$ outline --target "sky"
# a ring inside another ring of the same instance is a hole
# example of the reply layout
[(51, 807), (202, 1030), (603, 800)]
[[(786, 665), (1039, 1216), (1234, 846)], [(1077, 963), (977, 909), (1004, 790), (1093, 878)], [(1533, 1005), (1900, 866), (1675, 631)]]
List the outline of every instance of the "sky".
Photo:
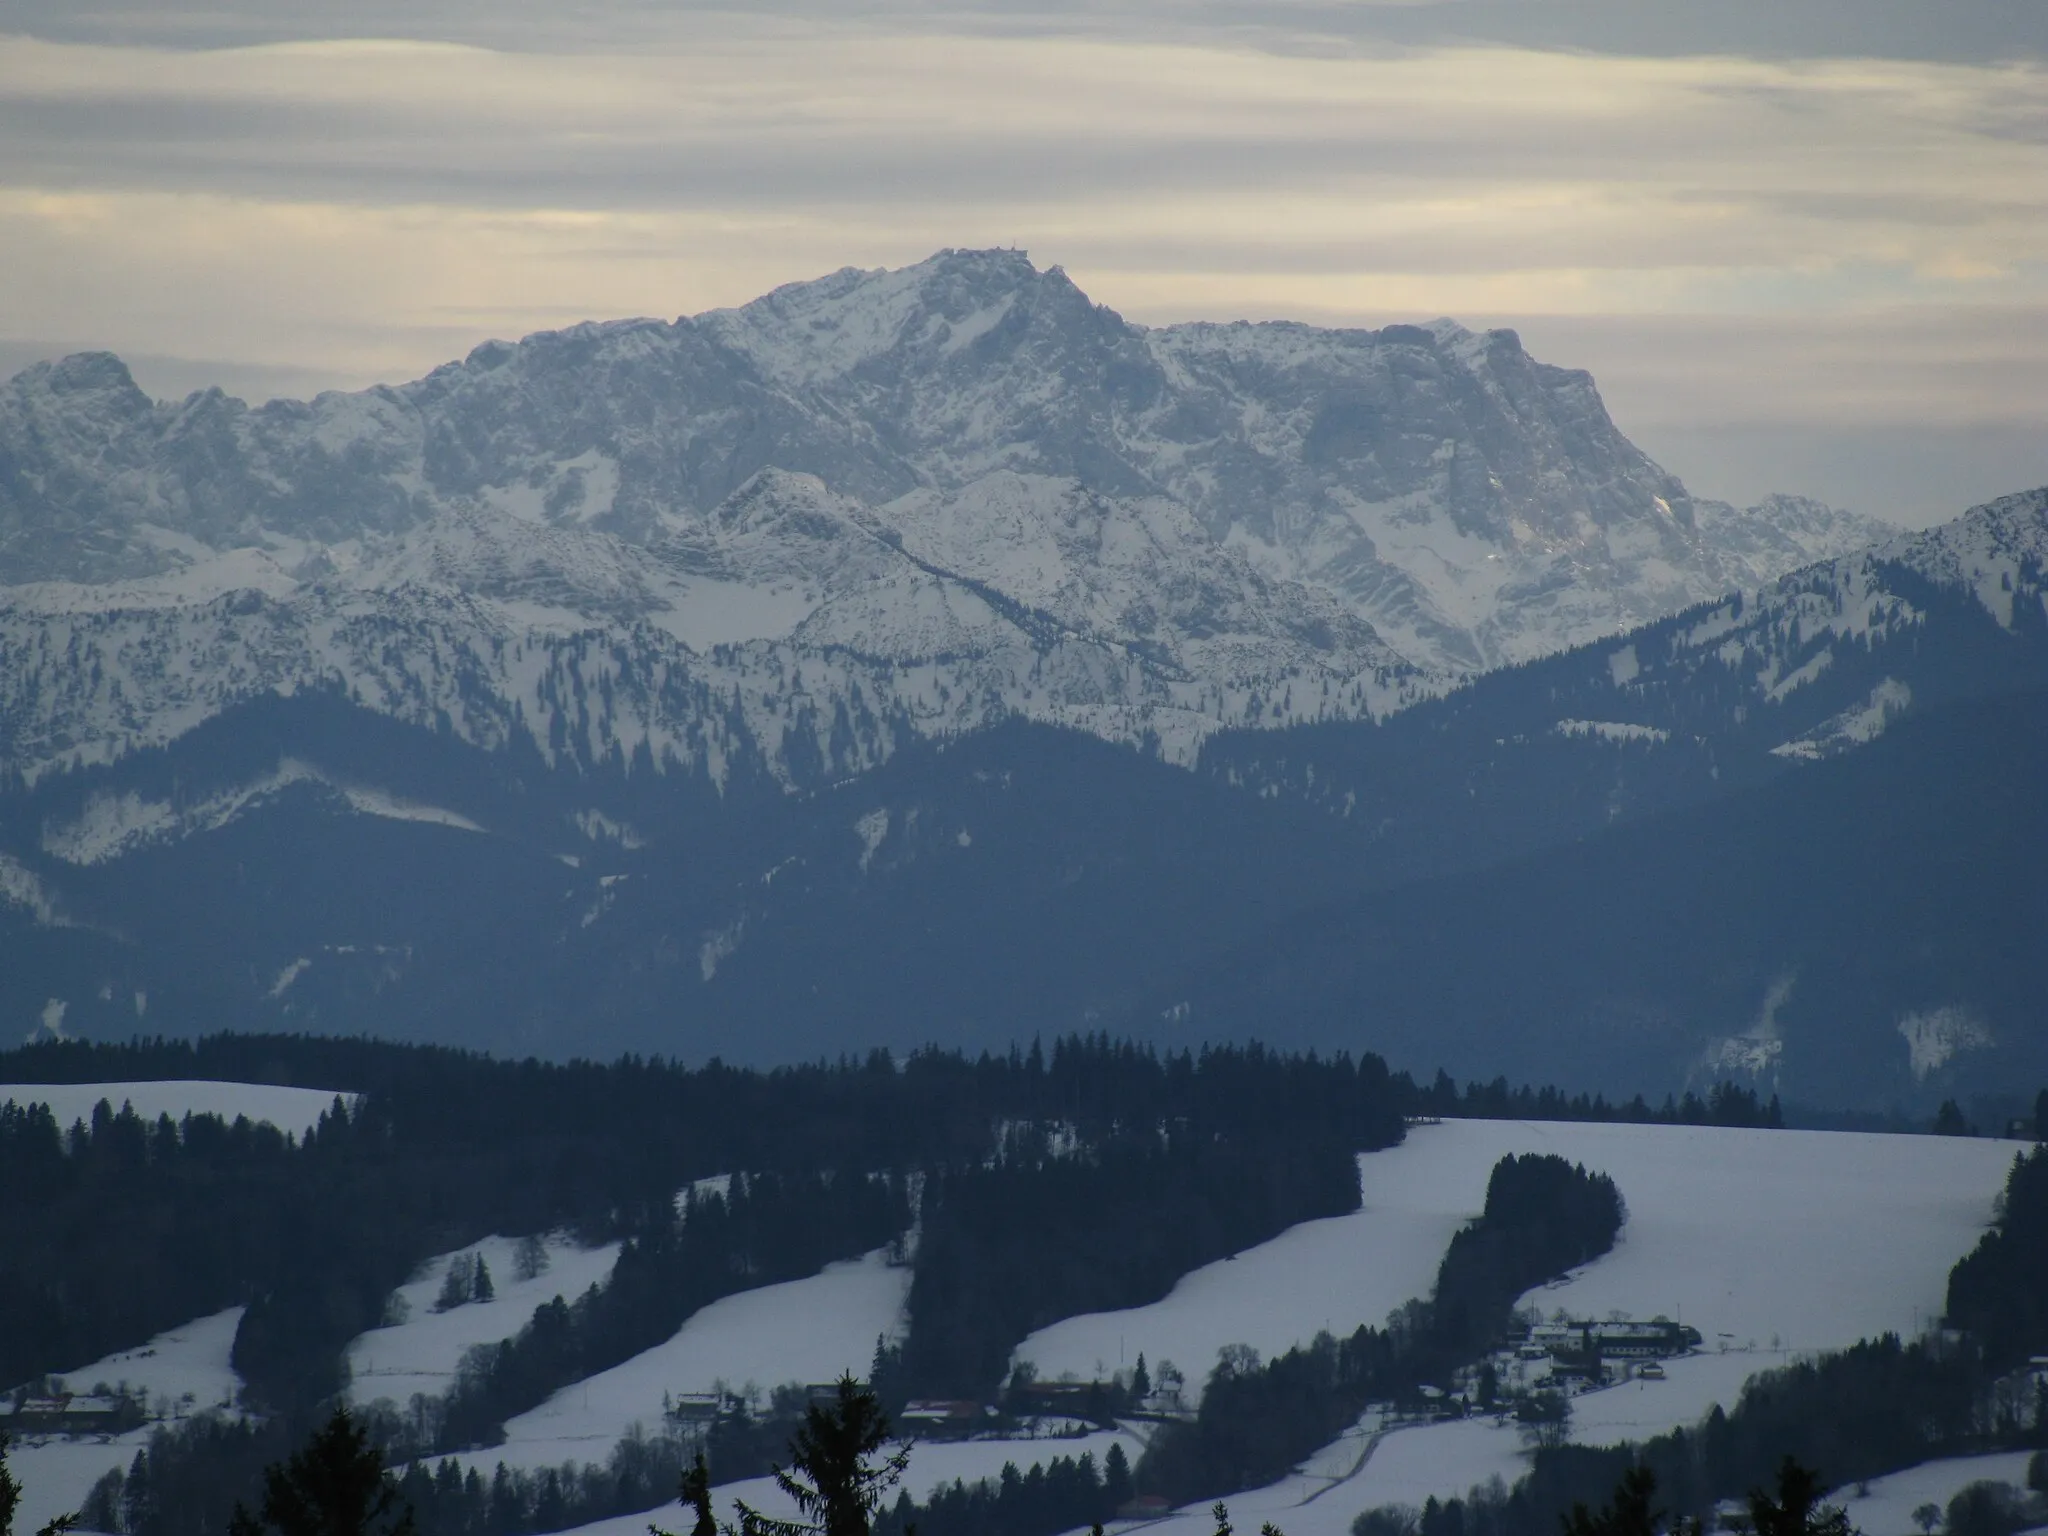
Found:
[(253, 399), (412, 378), (479, 343), (590, 318), (697, 313), (842, 267), (904, 266), (945, 247), (1018, 246), (1134, 321), (1285, 318), (1363, 327), (1437, 317), (1516, 328), (1539, 359), (1592, 370), (1621, 428), (1699, 493), (1744, 502), (1784, 489), (1918, 526), (2048, 478), (2048, 7), (2035, 0), (1122, 0), (950, 6), (771, 0), (738, 11), (671, 0), (223, 0), (188, 6), (109, 0), (0, 0), (0, 374), (73, 349), (111, 348), (161, 397), (216, 383)]

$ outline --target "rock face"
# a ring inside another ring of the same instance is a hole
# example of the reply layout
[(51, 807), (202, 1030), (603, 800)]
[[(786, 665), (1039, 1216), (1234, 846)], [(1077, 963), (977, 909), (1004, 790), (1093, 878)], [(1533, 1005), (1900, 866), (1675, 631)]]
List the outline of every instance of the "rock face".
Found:
[(11, 688), (0, 756), (28, 774), (166, 739), (240, 697), (333, 685), (486, 742), (514, 727), (591, 758), (641, 749), (705, 766), (754, 755), (780, 775), (873, 764), (908, 734), (952, 733), (1017, 713), (1148, 744), (1183, 762), (1215, 728), (1385, 715), (1467, 673), (1570, 647), (1872, 541), (1881, 525), (1787, 498), (1745, 512), (1693, 499), (1614, 428), (1588, 375), (1535, 363), (1512, 334), (1438, 325), (1340, 332), (1287, 324), (1136, 327), (1016, 252), (947, 252), (900, 272), (845, 271), (693, 319), (599, 323), (488, 346), (409, 385), (250, 407), (215, 391), (153, 404), (111, 355), (84, 355), (30, 369), (0, 389), (0, 639), (11, 673), (36, 661), (38, 689)]

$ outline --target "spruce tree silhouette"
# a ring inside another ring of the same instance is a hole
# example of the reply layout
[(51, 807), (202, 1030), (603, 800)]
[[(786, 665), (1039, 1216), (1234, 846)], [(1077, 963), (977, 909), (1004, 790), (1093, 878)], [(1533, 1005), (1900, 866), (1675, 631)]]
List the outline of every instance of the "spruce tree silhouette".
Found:
[(1856, 1536), (1844, 1509), (1819, 1502), (1824, 1489), (1818, 1474), (1787, 1454), (1778, 1471), (1776, 1498), (1760, 1489), (1753, 1489), (1748, 1496), (1749, 1522), (1756, 1536)]
[[(680, 1479), (679, 1502), (693, 1511), (695, 1516), (689, 1536), (721, 1536), (713, 1511), (710, 1477), (706, 1461), (701, 1451), (696, 1454), (692, 1466), (684, 1471)], [(649, 1536), (674, 1536), (651, 1522), (648, 1526)]]
[(837, 1383), (836, 1397), (830, 1404), (811, 1403), (790, 1444), (791, 1466), (773, 1471), (777, 1485), (796, 1504), (801, 1518), (793, 1521), (770, 1518), (737, 1500), (739, 1536), (868, 1536), (886, 1493), (900, 1481), (910, 1456), (907, 1444), (879, 1462), (875, 1459), (889, 1438), (889, 1423), (876, 1396), (847, 1373)]
[[(1234, 1528), (1231, 1523), (1227, 1506), (1221, 1500), (1212, 1505), (1211, 1515), (1215, 1525), (1214, 1536), (1233, 1536)], [(1284, 1536), (1284, 1532), (1268, 1520), (1260, 1526), (1260, 1536)], [(1099, 1522), (1092, 1528), (1091, 1536), (1100, 1536), (1102, 1528)]]
[(265, 1490), (259, 1517), (252, 1517), (238, 1502), (230, 1523), (229, 1536), (394, 1536), (415, 1536), (414, 1511), (401, 1500), (396, 1486), (386, 1475), (381, 1454), (345, 1409), (337, 1408), (323, 1428), (284, 1464), (271, 1464), (264, 1472)]
[(20, 1501), (21, 1487), (6, 1464), (6, 1451), (9, 1442), (4, 1433), (0, 1433), (0, 1536), (11, 1536), (13, 1517)]
[[(11, 1536), (14, 1516), (19, 1506), (22, 1489), (7, 1464), (8, 1436), (0, 1431), (0, 1536)], [(73, 1513), (56, 1516), (39, 1528), (37, 1536), (59, 1536), (73, 1529), (78, 1523), (78, 1516)]]
[(1575, 1503), (1570, 1513), (1561, 1518), (1565, 1536), (1654, 1536), (1665, 1512), (1652, 1506), (1657, 1483), (1654, 1473), (1646, 1467), (1638, 1466), (1626, 1472), (1607, 1506), (1595, 1514), (1583, 1503)]

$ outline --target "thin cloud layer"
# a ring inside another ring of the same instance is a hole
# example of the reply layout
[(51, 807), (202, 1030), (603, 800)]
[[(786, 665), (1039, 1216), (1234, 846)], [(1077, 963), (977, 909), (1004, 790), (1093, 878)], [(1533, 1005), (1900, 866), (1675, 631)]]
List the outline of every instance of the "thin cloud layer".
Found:
[[(318, 36), (325, 8), (210, 13), (187, 28), (88, 6), (62, 24), (1, 4), (0, 183), (0, 348), (50, 341), (360, 380), (411, 375), (481, 339), (602, 315), (695, 312), (847, 264), (900, 264), (947, 245), (1022, 244), (1134, 319), (1291, 316), (1365, 325), (1438, 314), (1527, 317), (1541, 356), (1592, 361), (1541, 347), (1542, 319), (1635, 318), (1640, 346), (1604, 334), (1601, 375), (1623, 424), (1794, 423), (1853, 435), (1893, 421), (2007, 429), (2043, 424), (2048, 368), (2011, 344), (2048, 317), (2048, 71), (2026, 60), (2024, 28), (2008, 59), (1587, 52), (1422, 38), (1481, 5), (1265, 10), (1255, 31), (1204, 5), (1130, 7), (1088, 25), (1039, 8), (835, 20), (616, 6), (616, 35), (477, 7), (414, 12), (412, 39)], [(1687, 317), (1755, 341), (1756, 369), (1688, 368), (1665, 354)], [(1736, 488), (1734, 467), (1673, 464), (1694, 480)], [(1423, 39), (1389, 47), (1365, 23)]]
[(1483, 43), (1648, 57), (1887, 58), (1977, 63), (2048, 58), (2048, 13), (2030, 0), (1808, 0), (1541, 0), (1050, 0), (761, 0), (742, 8), (727, 0), (586, 0), (572, 7), (515, 0), (224, 0), (193, 9), (140, 6), (133, 0), (0, 0), (0, 31), (67, 40), (205, 47), (342, 37), (413, 38), (542, 52), (671, 45), (713, 18), (736, 12), (798, 23), (861, 21), (906, 28), (970, 30), (992, 35), (1094, 34), (1147, 40), (1220, 38), (1290, 51)]

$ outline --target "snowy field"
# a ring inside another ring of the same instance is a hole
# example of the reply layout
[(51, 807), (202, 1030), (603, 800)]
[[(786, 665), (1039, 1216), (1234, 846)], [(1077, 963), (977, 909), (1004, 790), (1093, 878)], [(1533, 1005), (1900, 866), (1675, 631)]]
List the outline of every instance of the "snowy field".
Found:
[[(243, 1309), (237, 1307), (165, 1332), (144, 1345), (58, 1374), (71, 1390), (83, 1392), (101, 1384), (146, 1392), (152, 1413), (173, 1417), (233, 1403), (241, 1384), (229, 1361)], [(150, 1434), (150, 1426), (108, 1439), (29, 1438), (9, 1447), (9, 1468), (24, 1486), (14, 1528), (33, 1532), (57, 1514), (75, 1511), (95, 1482), (112, 1468), (126, 1468)]]
[(899, 1336), (912, 1271), (889, 1265), (881, 1249), (861, 1259), (831, 1265), (816, 1276), (728, 1296), (693, 1315), (669, 1341), (556, 1394), (539, 1407), (508, 1422), (505, 1445), (457, 1458), (489, 1474), (497, 1463), (527, 1470), (558, 1466), (565, 1461), (601, 1463), (634, 1423), (657, 1429), (665, 1393), (709, 1392), (721, 1381), (736, 1390), (752, 1385), (764, 1392), (790, 1381), (813, 1383), (835, 1380), (846, 1370), (865, 1378), (871, 1365), (878, 1335)]
[[(1084, 1379), (1144, 1352), (1151, 1366), (1172, 1359), (1197, 1390), (1224, 1344), (1248, 1343), (1267, 1357), (1326, 1328), (1341, 1335), (1428, 1291), (1452, 1231), (1479, 1213), (1490, 1169), (1509, 1153), (1551, 1152), (1615, 1177), (1631, 1215), (1615, 1252), (1563, 1283), (1526, 1298), (1547, 1312), (1665, 1314), (1700, 1328), (1710, 1350), (1757, 1351), (1755, 1366), (1681, 1362), (1654, 1407), (1639, 1404), (1615, 1428), (1690, 1422), (1780, 1352), (1835, 1348), (1890, 1329), (1910, 1334), (1942, 1307), (1948, 1269), (1982, 1232), (2015, 1150), (2012, 1144), (1980, 1139), (1509, 1121), (1452, 1121), (1413, 1128), (1403, 1146), (1360, 1157), (1363, 1209), (1350, 1216), (1302, 1224), (1266, 1243), (1191, 1273), (1154, 1306), (1069, 1319), (1033, 1334), (1016, 1352), (1051, 1380), (1069, 1372)], [(1799, 1232), (1799, 1250), (1827, 1263), (1788, 1271), (1784, 1235)]]
[(1148, 1306), (1065, 1319), (1029, 1336), (1015, 1354), (1036, 1366), (1041, 1380), (1092, 1379), (1130, 1368), (1142, 1352), (1155, 1381), (1162, 1364), (1171, 1363), (1185, 1373), (1187, 1400), (1195, 1402), (1222, 1345), (1243, 1342), (1268, 1358), (1324, 1330), (1347, 1335), (1361, 1323), (1380, 1324), (1398, 1306), (1428, 1292), (1451, 1235), (1482, 1205), (1486, 1179), (1498, 1154), (1476, 1138), (1431, 1136), (1421, 1127), (1403, 1146), (1359, 1157), (1363, 1209), (1351, 1215), (1302, 1223), (1265, 1243), (1191, 1272), (1163, 1300)]
[[(1574, 1400), (1574, 1436), (1585, 1443), (1616, 1444), (1694, 1422), (1717, 1402), (1732, 1405), (1749, 1376), (1808, 1351), (1836, 1348), (1891, 1330), (1909, 1335), (1941, 1311), (1948, 1270), (1986, 1227), (2015, 1149), (2011, 1143), (1980, 1139), (1529, 1122), (1454, 1121), (1413, 1129), (1402, 1147), (1366, 1157), (1366, 1210), (1316, 1227), (1371, 1226), (1397, 1198), (1406, 1212), (1439, 1213), (1445, 1235), (1480, 1209), (1490, 1167), (1508, 1152), (1551, 1152), (1615, 1177), (1631, 1214), (1613, 1253), (1524, 1301), (1581, 1316), (1666, 1314), (1701, 1329), (1708, 1353), (1668, 1365), (1668, 1381), (1625, 1385)], [(1300, 1227), (1229, 1262), (1198, 1272), (1155, 1308), (1070, 1321), (1036, 1336), (1114, 1341), (1120, 1332), (1133, 1355), (1152, 1338), (1172, 1338), (1191, 1379), (1223, 1344), (1275, 1338), (1266, 1312), (1290, 1318), (1299, 1338), (1313, 1335), (1340, 1284), (1359, 1299), (1354, 1315), (1331, 1318), (1333, 1332), (1381, 1319), (1391, 1285), (1364, 1270), (1374, 1264), (1418, 1266), (1414, 1256), (1379, 1255), (1362, 1232), (1351, 1246), (1352, 1274), (1305, 1273), (1264, 1256), (1302, 1243)], [(1270, 1518), (1291, 1536), (1342, 1536), (1364, 1509), (1461, 1494), (1497, 1475), (1510, 1484), (1526, 1467), (1517, 1431), (1477, 1420), (1391, 1432), (1359, 1463), (1368, 1438), (1357, 1432), (1306, 1464), (1312, 1471), (1229, 1501), (1242, 1529)], [(1206, 1505), (1161, 1523), (1192, 1533), (1207, 1517)], [(1157, 1333), (1132, 1328), (1137, 1317), (1160, 1320)], [(1432, 1277), (1442, 1240), (1422, 1267)]]
[[(463, 1354), (473, 1346), (510, 1338), (530, 1319), (535, 1309), (558, 1295), (571, 1302), (610, 1274), (619, 1252), (617, 1243), (585, 1250), (560, 1236), (546, 1238), (547, 1268), (530, 1280), (517, 1279), (515, 1239), (493, 1236), (453, 1254), (439, 1256), (399, 1292), (406, 1321), (363, 1334), (350, 1344), (346, 1357), (351, 1376), (347, 1391), (352, 1402), (367, 1403), (385, 1397), (403, 1408), (417, 1392), (435, 1397), (448, 1391)], [(489, 1270), (496, 1296), (491, 1301), (470, 1303), (439, 1313), (432, 1311), (451, 1261), (470, 1255), (480, 1256)]]
[(2018, 1452), (1933, 1461), (1868, 1482), (1869, 1494), (1858, 1495), (1853, 1488), (1838, 1490), (1832, 1497), (1844, 1507), (1853, 1526), (1867, 1536), (1921, 1536), (1912, 1516), (1914, 1509), (1931, 1502), (1945, 1511), (1949, 1500), (1972, 1482), (1989, 1481), (2010, 1484), (2024, 1497), (2026, 1490), (2026, 1472), (2031, 1453)]
[(0, 1103), (47, 1104), (60, 1125), (67, 1128), (79, 1120), (90, 1122), (96, 1103), (106, 1099), (117, 1113), (124, 1104), (131, 1104), (138, 1115), (152, 1122), (164, 1113), (179, 1121), (187, 1114), (219, 1115), (231, 1122), (238, 1116), (272, 1124), (294, 1136), (303, 1136), (330, 1107), (337, 1094), (324, 1090), (200, 1080), (44, 1085), (0, 1085)]
[[(1128, 1429), (1081, 1436), (920, 1444), (914, 1446), (902, 1485), (921, 1501), (936, 1488), (960, 1481), (970, 1485), (978, 1481), (999, 1479), (1004, 1463), (1014, 1463), (1026, 1475), (1034, 1465), (1092, 1453), (1099, 1469), (1113, 1444), (1120, 1444), (1133, 1467), (1143, 1453), (1143, 1439)], [(794, 1518), (796, 1509), (769, 1477), (724, 1484), (714, 1489), (714, 1505), (720, 1519), (737, 1521), (734, 1500), (742, 1500), (758, 1511), (773, 1518)], [(679, 1505), (672, 1504), (652, 1512), (617, 1517), (578, 1528), (568, 1536), (644, 1536), (650, 1522), (674, 1531), (686, 1528), (688, 1522)]]

